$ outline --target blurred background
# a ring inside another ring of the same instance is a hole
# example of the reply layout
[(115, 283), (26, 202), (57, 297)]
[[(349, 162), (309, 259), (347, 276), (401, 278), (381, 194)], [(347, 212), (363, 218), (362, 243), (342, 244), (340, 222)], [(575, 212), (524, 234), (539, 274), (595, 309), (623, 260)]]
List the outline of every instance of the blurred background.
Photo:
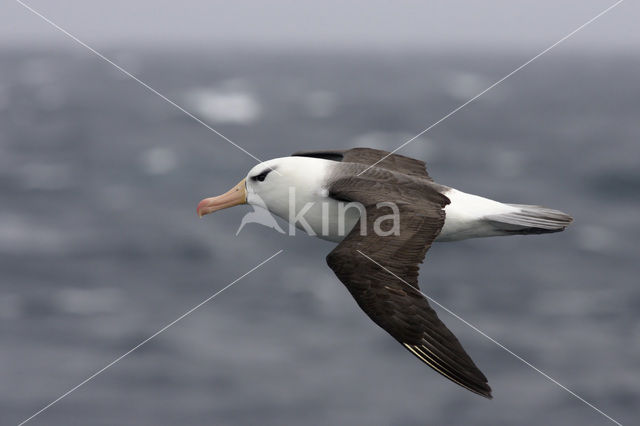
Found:
[[(609, 421), (447, 313), (434, 307), (489, 379), (495, 395), (492, 402), (469, 393), (429, 370), (362, 313), (323, 260), (334, 245), (300, 234), (293, 239), (253, 223), (234, 235), (248, 207), (239, 207), (199, 220), (194, 209), (201, 198), (222, 193), (243, 177), (255, 161), (72, 40), (16, 2), (2, 2), (0, 15), (0, 422), (15, 425), (278, 250), (285, 252), (31, 421), (35, 425), (85, 425), (478, 424), (605, 424)], [(572, 213), (576, 221), (564, 234), (476, 240), (433, 246), (421, 271), (421, 286), (425, 292), (621, 422), (633, 423), (640, 403), (640, 287), (638, 281), (640, 222), (640, 58), (639, 5), (626, 1), (399, 152), (424, 160), (437, 182), (506, 202), (540, 204)], [(30, 0), (28, 4), (263, 160), (298, 151), (365, 146), (390, 151), (611, 5), (614, 1), (364, 2), (254, 2), (117, 0), (101, 2)]]

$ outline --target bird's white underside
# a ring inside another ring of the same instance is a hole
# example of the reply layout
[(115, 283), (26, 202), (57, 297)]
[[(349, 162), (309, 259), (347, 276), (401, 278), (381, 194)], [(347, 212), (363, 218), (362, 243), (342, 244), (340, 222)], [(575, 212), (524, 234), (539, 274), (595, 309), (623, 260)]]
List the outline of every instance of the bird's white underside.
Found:
[[(290, 223), (294, 222), (296, 213), (301, 216), (308, 225), (313, 233), (320, 238), (340, 242), (356, 224), (360, 216), (360, 211), (355, 206), (347, 208), (341, 216), (340, 202), (329, 197), (327, 182), (331, 172), (331, 167), (335, 162), (316, 158), (298, 157), (285, 157), (267, 161), (256, 166), (248, 173), (247, 186), (249, 203), (267, 207), (269, 211)], [(512, 212), (519, 209), (496, 201), (449, 188), (444, 193), (452, 202), (445, 207), (445, 223), (436, 241), (453, 241), (471, 238), (499, 235), (494, 227), (482, 220), (485, 216)], [(254, 182), (248, 179), (270, 166), (280, 173), (270, 173), (264, 182)], [(295, 226), (305, 231), (309, 231), (301, 221), (297, 220)]]
[(443, 194), (450, 199), (451, 203), (445, 207), (445, 223), (436, 241), (454, 241), (472, 238), (495, 236), (503, 234), (498, 229), (485, 220), (487, 216), (498, 215), (517, 211), (521, 209), (509, 205), (476, 195), (470, 194), (451, 188)]

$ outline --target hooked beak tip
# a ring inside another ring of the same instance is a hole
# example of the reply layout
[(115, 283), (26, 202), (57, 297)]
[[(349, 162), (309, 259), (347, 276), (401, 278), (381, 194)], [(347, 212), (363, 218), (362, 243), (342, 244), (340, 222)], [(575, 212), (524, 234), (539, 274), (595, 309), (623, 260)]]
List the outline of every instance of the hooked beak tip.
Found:
[(201, 200), (203, 201), (200, 201), (197, 207), (197, 214), (199, 218), (202, 218), (204, 216), (204, 212), (202, 210), (204, 206), (204, 204), (206, 204), (205, 200)]

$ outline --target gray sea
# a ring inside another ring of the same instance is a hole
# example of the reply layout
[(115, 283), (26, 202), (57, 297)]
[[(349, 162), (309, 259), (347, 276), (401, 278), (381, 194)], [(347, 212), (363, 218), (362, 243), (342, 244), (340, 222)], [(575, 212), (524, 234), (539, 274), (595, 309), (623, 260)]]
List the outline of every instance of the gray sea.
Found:
[[(64, 50), (0, 50), (0, 424), (18, 424), (279, 250), (285, 251), (33, 419), (32, 425), (463, 425), (612, 424), (609, 420), (441, 308), (434, 307), (489, 379), (495, 398), (487, 401), (449, 382), (418, 361), (364, 315), (324, 261), (333, 244), (298, 233), (294, 238), (251, 223), (235, 236), (246, 205), (198, 219), (194, 209), (201, 198), (222, 193), (243, 178), (255, 160), (96, 56), (80, 47)], [(429, 252), (420, 275), (421, 288), (428, 295), (622, 424), (639, 424), (640, 397), (640, 58), (629, 54), (575, 53), (569, 47), (553, 50), (432, 129), (398, 153), (423, 159), (437, 182), (502, 201), (544, 205), (571, 213), (576, 221), (566, 232), (551, 235), (498, 238), (436, 244)], [(529, 59), (535, 52), (330, 52), (214, 50), (195, 46), (188, 50), (106, 49), (108, 57), (260, 159), (285, 156), (295, 151), (354, 147), (395, 148)]]

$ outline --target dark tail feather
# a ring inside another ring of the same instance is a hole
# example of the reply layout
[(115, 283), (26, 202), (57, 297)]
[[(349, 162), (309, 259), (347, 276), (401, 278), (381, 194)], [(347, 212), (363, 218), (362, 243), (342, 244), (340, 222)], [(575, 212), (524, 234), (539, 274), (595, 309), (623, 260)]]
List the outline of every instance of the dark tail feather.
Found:
[(488, 216), (484, 219), (506, 234), (538, 234), (559, 232), (564, 230), (573, 221), (572, 217), (563, 212), (539, 206), (531, 205), (510, 204), (508, 205), (520, 209), (516, 211), (502, 214)]

